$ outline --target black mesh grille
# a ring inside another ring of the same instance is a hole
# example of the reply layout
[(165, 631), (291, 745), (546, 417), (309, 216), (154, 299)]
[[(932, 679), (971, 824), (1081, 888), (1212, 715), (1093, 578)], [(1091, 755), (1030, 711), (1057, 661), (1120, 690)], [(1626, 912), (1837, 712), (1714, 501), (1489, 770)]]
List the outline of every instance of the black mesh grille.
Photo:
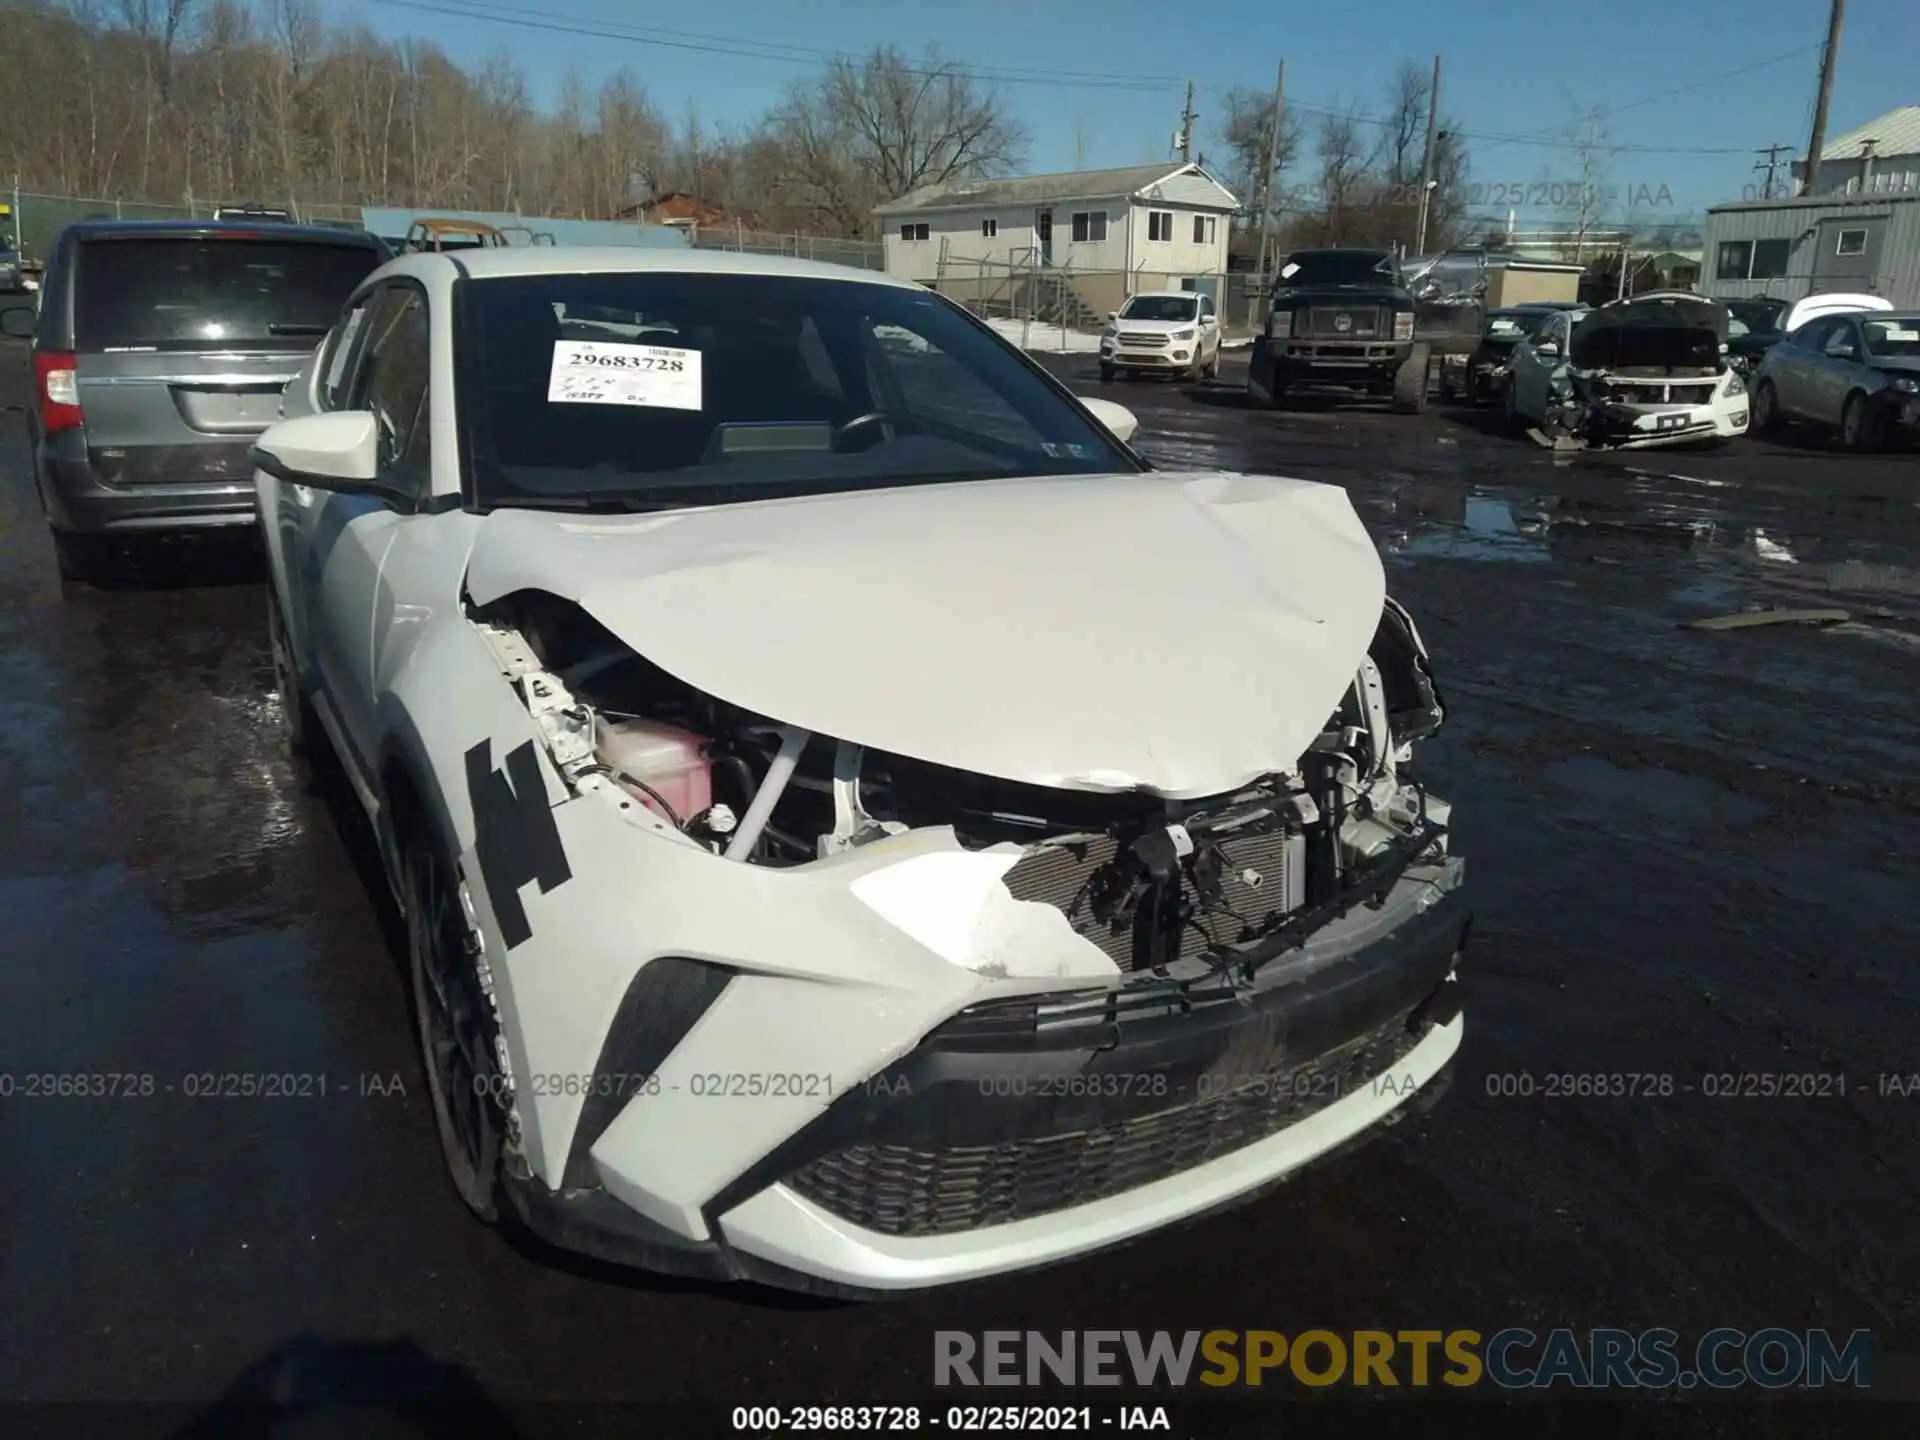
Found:
[(995, 1144), (925, 1148), (908, 1144), (854, 1143), (824, 1156), (787, 1176), (785, 1184), (812, 1202), (862, 1228), (898, 1237), (949, 1234), (1031, 1218), (1110, 1197), (1199, 1166), (1275, 1134), (1347, 1095), (1360, 1091), (1393, 1066), (1420, 1039), (1401, 1017), (1309, 1063), (1220, 1079), (1220, 1093), (1201, 1094), (1202, 1084), (1156, 1113)]
[[(1197, 956), (1214, 946), (1234, 943), (1273, 914), (1300, 903), (1300, 840), (1284, 831), (1273, 831), (1220, 842), (1219, 849), (1226, 863), (1217, 894), (1195, 908), (1195, 919), (1182, 932), (1179, 952), (1182, 959)], [(1121, 969), (1133, 969), (1135, 952), (1131, 922), (1115, 927), (1093, 914), (1093, 883), (1096, 873), (1115, 859), (1117, 842), (1105, 836), (1039, 847), (1008, 871), (1003, 882), (1016, 899), (1051, 905), (1065, 914), (1074, 931), (1100, 947)]]

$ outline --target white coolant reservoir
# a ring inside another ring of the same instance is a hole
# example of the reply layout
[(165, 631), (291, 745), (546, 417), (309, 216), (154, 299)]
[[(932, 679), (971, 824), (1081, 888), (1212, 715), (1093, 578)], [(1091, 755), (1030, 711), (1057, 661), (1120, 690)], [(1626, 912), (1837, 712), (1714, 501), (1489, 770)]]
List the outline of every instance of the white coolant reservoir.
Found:
[[(707, 810), (712, 804), (711, 763), (702, 752), (706, 738), (680, 728), (642, 719), (611, 720), (597, 715), (595, 727), (596, 750), (600, 760), (615, 772), (615, 778), (634, 798), (678, 825)], [(662, 809), (662, 801), (673, 810), (670, 816)]]

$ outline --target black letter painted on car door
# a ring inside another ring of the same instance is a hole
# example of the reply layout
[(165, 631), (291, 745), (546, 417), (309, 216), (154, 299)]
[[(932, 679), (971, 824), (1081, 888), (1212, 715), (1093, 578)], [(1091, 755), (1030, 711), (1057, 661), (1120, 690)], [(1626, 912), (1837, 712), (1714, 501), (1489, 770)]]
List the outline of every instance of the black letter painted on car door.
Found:
[(507, 756), (503, 772), (492, 769), (490, 741), (483, 741), (466, 751), (465, 762), (476, 835), (475, 846), (487, 892), (506, 947), (510, 949), (530, 939), (532, 932), (518, 892), (525, 883), (537, 882), (543, 895), (572, 877), (548, 800), (533, 742), (525, 742)]

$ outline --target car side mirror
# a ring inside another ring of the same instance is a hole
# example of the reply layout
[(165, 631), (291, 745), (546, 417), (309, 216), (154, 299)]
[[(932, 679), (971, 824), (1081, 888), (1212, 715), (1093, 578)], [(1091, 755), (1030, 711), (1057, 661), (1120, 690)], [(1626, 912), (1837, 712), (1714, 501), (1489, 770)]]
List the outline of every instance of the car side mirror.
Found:
[(392, 494), (378, 482), (378, 424), (371, 411), (355, 410), (303, 416), (282, 420), (260, 433), (249, 454), (254, 467), (287, 483), (346, 494)]
[(1118, 310), (1107, 312), (1107, 318), (1109, 323), (1117, 323), (1120, 317)]
[(1116, 402), (1096, 397), (1080, 397), (1080, 404), (1118, 440), (1124, 444), (1129, 441), (1138, 428), (1138, 418), (1126, 407)]
[(1205, 328), (1214, 328), (1217, 324), (1217, 320), (1215, 316), (1211, 315), (1205, 315), (1200, 318), (1200, 325)]
[(0, 331), (13, 338), (30, 339), (36, 333), (38, 325), (38, 312), (36, 307), (27, 305), (16, 305), (0, 310)]
[(1544, 341), (1534, 347), (1537, 354), (1549, 357), (1557, 357), (1560, 352), (1560, 348), (1556, 341)]

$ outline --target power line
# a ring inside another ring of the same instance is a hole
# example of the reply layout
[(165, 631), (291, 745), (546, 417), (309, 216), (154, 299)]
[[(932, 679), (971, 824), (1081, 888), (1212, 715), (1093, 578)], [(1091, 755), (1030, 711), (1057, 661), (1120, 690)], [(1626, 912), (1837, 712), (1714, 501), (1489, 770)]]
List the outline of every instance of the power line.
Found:
[[(521, 7), (476, 0), (374, 0), (384, 7), (428, 12), (522, 27), (689, 51), (800, 64), (857, 63), (865, 57), (852, 52), (740, 40), (712, 35), (614, 24), (558, 13), (541, 14)], [(979, 65), (958, 61), (951, 67), (930, 67), (906, 63), (903, 72), (938, 78), (961, 68), (978, 79), (999, 83), (1140, 92), (1181, 89), (1187, 80), (1170, 76), (1130, 75)], [(1551, 131), (1517, 135), (1450, 129), (1461, 138), (1558, 150), (1581, 150), (1577, 142), (1540, 138)], [(1725, 156), (1749, 153), (1742, 147), (1689, 147), (1622, 145), (1608, 148), (1614, 152), (1668, 155)], [(1388, 128), (1395, 121), (1356, 110), (1295, 100), (1291, 107), (1305, 112)], [(1694, 89), (1775, 63), (1787, 56), (1757, 62), (1723, 76), (1708, 77), (1680, 90)], [(1655, 95), (1616, 108), (1624, 109), (1663, 98)]]
[[(864, 55), (846, 51), (598, 21), (562, 12), (542, 12), (479, 0), (373, 0), (378, 5), (469, 20), (484, 20), (520, 28), (697, 53), (807, 65), (862, 62)], [(1139, 93), (1179, 89), (1189, 83), (1182, 77), (982, 65), (957, 60), (947, 67), (903, 63), (903, 73), (938, 79), (961, 71), (989, 83)], [(1549, 138), (1552, 129), (1518, 135), (1450, 128), (1449, 134), (1497, 148), (1505, 144), (1560, 151), (1579, 151), (1587, 148), (1578, 142)], [(1816, 46), (1764, 60), (1654, 96), (1645, 97), (1597, 113), (1612, 114), (1742, 75), (1803, 54)], [(1751, 153), (1742, 147), (1683, 147), (1629, 144), (1606, 147), (1610, 153), (1716, 157)], [(1289, 102), (1292, 110), (1384, 128), (1393, 127), (1395, 121), (1352, 108), (1294, 100)], [(49, 12), (0, 0), (0, 11), (49, 17)]]
[[(1738, 78), (1786, 61), (1800, 58), (1822, 47), (1816, 44), (1801, 47), (1793, 51), (1755, 62), (1684, 85), (1643, 97), (1615, 106), (1597, 109), (1584, 118), (1600, 119), (1701, 89), (1728, 79)], [(1528, 132), (1529, 137), (1555, 134), (1554, 126), (1540, 131)], [(1689, 153), (1676, 151), (1668, 153)]]

